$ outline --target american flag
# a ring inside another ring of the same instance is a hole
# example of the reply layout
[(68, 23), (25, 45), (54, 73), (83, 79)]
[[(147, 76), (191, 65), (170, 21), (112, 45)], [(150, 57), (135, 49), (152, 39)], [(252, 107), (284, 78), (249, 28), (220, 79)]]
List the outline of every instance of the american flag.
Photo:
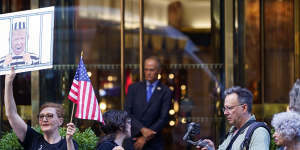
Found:
[(97, 101), (91, 82), (87, 73), (87, 71), (83, 62), (82, 57), (81, 57), (75, 76), (73, 80), (73, 81), (70, 92), (68, 96), (69, 99), (76, 104), (77, 104), (77, 108), (75, 116), (76, 118), (92, 120), (96, 120), (103, 123), (103, 120), (100, 108)]

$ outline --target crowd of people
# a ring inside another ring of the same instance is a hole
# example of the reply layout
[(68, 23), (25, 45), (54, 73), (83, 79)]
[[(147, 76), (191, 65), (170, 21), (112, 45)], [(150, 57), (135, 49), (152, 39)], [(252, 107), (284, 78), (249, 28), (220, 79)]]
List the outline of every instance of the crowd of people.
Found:
[(13, 94), (13, 81), (16, 75), (12, 67), (11, 73), (5, 76), (5, 92), (4, 96), (5, 110), (9, 123), (25, 150), (53, 150), (57, 149), (64, 150), (77, 150), (78, 146), (76, 142), (72, 138), (76, 130), (75, 126), (72, 122), (67, 124), (67, 130), (66, 137), (60, 136), (59, 131), (59, 127), (63, 124), (64, 110), (62, 105), (53, 103), (46, 103), (41, 106), (40, 111), (38, 116), (39, 124), (43, 134), (37, 132), (28, 125), (24, 121), (17, 112), (17, 108), (15, 102)]
[[(134, 83), (129, 88), (125, 103), (125, 110), (109, 110), (103, 114), (104, 124), (100, 124), (101, 129), (106, 136), (101, 137), (96, 149), (101, 150), (164, 150), (162, 135), (162, 130), (168, 120), (168, 114), (171, 104), (171, 92), (168, 87), (161, 83), (157, 77), (161, 70), (159, 58), (153, 56), (145, 59), (144, 66), (145, 81)], [(77, 127), (72, 123), (68, 123), (66, 137), (60, 136), (58, 128), (63, 124), (64, 111), (62, 105), (53, 103), (46, 103), (42, 105), (38, 116), (39, 124), (43, 133), (41, 134), (32, 129), (18, 114), (13, 94), (13, 81), (15, 77), (14, 68), (12, 68), (11, 73), (5, 76), (5, 93), (4, 98), (6, 115), (11, 126), (25, 150), (78, 150), (78, 144), (72, 139)], [(268, 127), (265, 125), (258, 124), (252, 112), (253, 95), (248, 89), (235, 86), (224, 91), (225, 96), (223, 112), (228, 122), (231, 126), (225, 139), (218, 147), (218, 150), (238, 150), (242, 149), (255, 150), (269, 150), (271, 136)], [(280, 146), (279, 150), (293, 150), (300, 149), (300, 80), (297, 80), (294, 85), (289, 94), (290, 98), (289, 108), (286, 112), (282, 112), (274, 115), (271, 124), (275, 130), (273, 135), (276, 144)], [(206, 145), (198, 148), (202, 150), (213, 150), (217, 148), (212, 140), (204, 139)]]
[[(256, 128), (258, 129), (254, 129), (252, 136), (250, 136), (250, 141), (245, 143), (248, 139), (247, 135), (255, 119), (254, 115), (251, 115), (253, 96), (249, 89), (237, 87), (233, 87), (225, 90), (225, 98), (223, 112), (227, 119), (228, 123), (233, 126), (230, 128), (226, 138), (220, 146), (219, 144), (218, 150), (240, 150), (244, 149), (251, 150), (268, 150), (270, 142), (270, 134), (267, 128), (268, 127), (260, 126)], [(278, 150), (300, 150), (300, 80), (298, 79), (294, 84), (289, 94), (290, 99), (288, 111), (274, 114), (271, 124), (275, 131), (272, 136), (274, 137), (275, 144), (279, 146)], [(215, 149), (214, 143), (210, 140), (206, 139), (204, 141), (208, 142), (207, 146), (201, 147), (197, 147), (202, 150)]]
[[(125, 148), (127, 150), (150, 150), (155, 149), (160, 150), (164, 149), (161, 131), (168, 120), (168, 114), (171, 104), (171, 92), (168, 87), (162, 84), (157, 77), (160, 72), (161, 66), (159, 59), (156, 57), (150, 57), (145, 60), (144, 70), (145, 76), (145, 81), (133, 84), (129, 87), (128, 94), (126, 98), (125, 111), (117, 110), (109, 110), (103, 114), (104, 124), (101, 124), (101, 129), (106, 135), (102, 137), (97, 146), (97, 150), (121, 150)], [(38, 133), (28, 125), (25, 122), (18, 114), (14, 98), (13, 87), (13, 81), (16, 75), (13, 67), (11, 73), (5, 76), (5, 105), (6, 115), (12, 128), (25, 150), (78, 150), (78, 145), (74, 139), (72, 138), (76, 130), (74, 123), (68, 123), (66, 137), (59, 136), (59, 128), (63, 123), (64, 112), (62, 105), (53, 103), (46, 103), (42, 105), (38, 117), (40, 126), (43, 134)]]

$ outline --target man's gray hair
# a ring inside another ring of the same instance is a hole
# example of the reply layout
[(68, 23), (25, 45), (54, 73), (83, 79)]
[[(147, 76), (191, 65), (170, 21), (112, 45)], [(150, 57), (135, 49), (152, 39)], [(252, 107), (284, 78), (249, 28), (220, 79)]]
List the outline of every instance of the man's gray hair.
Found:
[(290, 100), (289, 104), (290, 110), (295, 111), (299, 113), (300, 113), (300, 81), (298, 78), (297, 80), (294, 84), (292, 89), (291, 89), (289, 94)]
[(252, 109), (253, 94), (248, 89), (239, 87), (240, 86), (233, 86), (233, 87), (226, 89), (224, 92), (225, 98), (228, 94), (229, 95), (234, 93), (238, 95), (238, 99), (241, 104), (247, 104), (248, 108), (247, 112), (251, 113)]
[(160, 59), (156, 56), (151, 56), (149, 57), (148, 57), (143, 61), (150, 60), (150, 59), (156, 61), (157, 62), (157, 66), (159, 70), (161, 68), (161, 64)]
[(298, 113), (291, 111), (289, 112), (282, 112), (274, 115), (271, 123), (273, 127), (274, 127), (276, 132), (280, 134), (283, 138), (290, 141), (296, 139), (298, 139), (300, 136), (300, 116)]

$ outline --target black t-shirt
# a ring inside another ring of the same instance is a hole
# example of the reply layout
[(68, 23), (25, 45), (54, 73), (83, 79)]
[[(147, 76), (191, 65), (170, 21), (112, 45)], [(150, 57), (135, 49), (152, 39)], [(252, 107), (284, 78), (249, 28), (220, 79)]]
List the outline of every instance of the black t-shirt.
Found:
[[(37, 132), (29, 126), (27, 126), (27, 130), (25, 138), (23, 143), (20, 140), (21, 145), (23, 146), (25, 150), (67, 150), (67, 146), (66, 139), (62, 139), (57, 143), (53, 144), (49, 144), (43, 137), (43, 135)], [(74, 145), (75, 149), (76, 150), (78, 150), (78, 146), (75, 140), (73, 140)]]
[(115, 147), (119, 145), (115, 143), (115, 142), (111, 140), (107, 140), (105, 141), (104, 141), (100, 144), (97, 146), (97, 150), (111, 150)]

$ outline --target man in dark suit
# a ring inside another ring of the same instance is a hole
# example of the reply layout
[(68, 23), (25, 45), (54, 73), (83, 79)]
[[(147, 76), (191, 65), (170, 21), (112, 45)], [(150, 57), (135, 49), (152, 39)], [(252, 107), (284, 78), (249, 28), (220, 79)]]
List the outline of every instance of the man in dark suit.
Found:
[[(129, 87), (128, 92), (126, 99), (125, 106), (125, 110), (128, 112), (132, 119), (132, 134), (134, 145), (135, 150), (163, 150), (163, 141), (161, 132), (165, 125), (168, 120), (168, 112), (170, 108), (171, 104), (171, 92), (168, 87), (162, 84), (158, 79), (158, 75), (160, 72), (160, 63), (157, 57), (153, 56), (145, 59), (144, 66), (145, 81), (133, 84)], [(125, 146), (126, 150), (131, 148), (126, 148), (126, 144)]]

